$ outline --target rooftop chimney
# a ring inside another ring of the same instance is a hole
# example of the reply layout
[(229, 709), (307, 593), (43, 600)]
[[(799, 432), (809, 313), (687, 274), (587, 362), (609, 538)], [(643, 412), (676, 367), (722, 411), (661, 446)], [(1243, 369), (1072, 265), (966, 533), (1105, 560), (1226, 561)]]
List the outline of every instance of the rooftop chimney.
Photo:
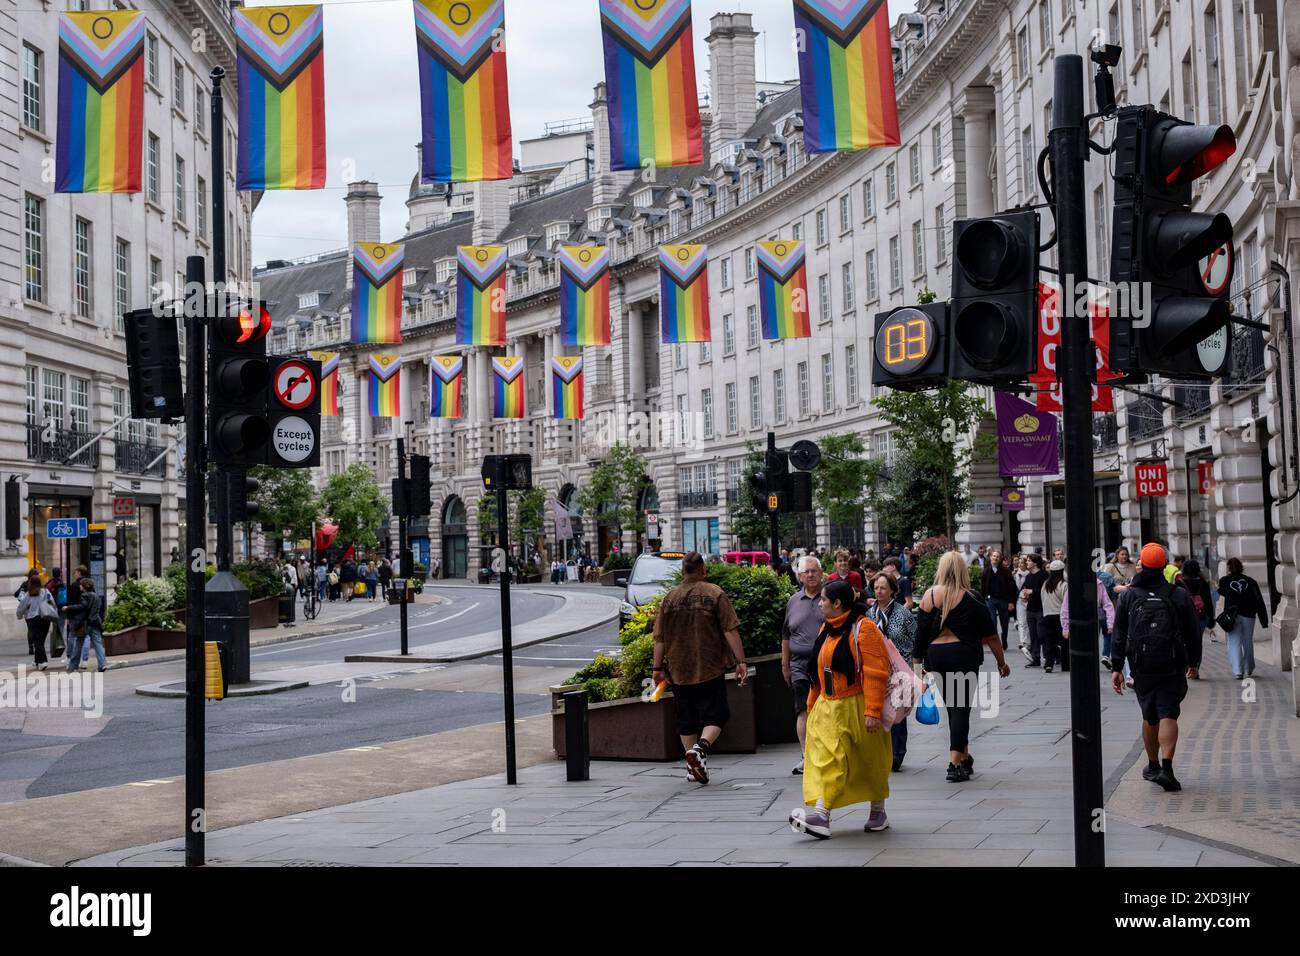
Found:
[(710, 32), (706, 39), (710, 56), (710, 109), (712, 120), (710, 131), (710, 163), (714, 162), (727, 145), (739, 139), (754, 123), (757, 113), (757, 95), (755, 53), (757, 34), (752, 28), (752, 16), (747, 13), (718, 13), (710, 19)]
[(477, 182), (473, 186), (474, 196), (474, 219), (472, 233), (472, 243), (476, 245), (494, 244), (507, 227), (510, 219), (510, 180), (494, 180)]
[[(349, 183), (348, 192), (345, 198), (348, 220), (348, 252), (350, 256), (357, 242), (379, 242), (381, 234), (380, 213), (381, 198), (376, 183), (368, 181)], [(349, 267), (346, 271), (347, 279), (347, 287), (351, 289), (351, 279), (352, 271)]]
[(605, 82), (600, 82), (595, 86), (593, 103), (589, 104), (592, 112), (594, 141), (593, 188), (593, 206), (613, 202), (619, 194), (638, 174), (634, 171), (611, 171), (609, 113)]

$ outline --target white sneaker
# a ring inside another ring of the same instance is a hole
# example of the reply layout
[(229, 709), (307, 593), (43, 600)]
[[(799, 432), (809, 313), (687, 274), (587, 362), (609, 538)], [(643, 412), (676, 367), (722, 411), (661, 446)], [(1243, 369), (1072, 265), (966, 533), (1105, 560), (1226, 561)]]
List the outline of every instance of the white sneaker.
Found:
[(804, 771), (804, 759), (801, 758), (798, 764), (792, 769), (791, 773), (794, 775), (802, 775)]
[(1022, 643), (1019, 648), (1026, 661), (1032, 663), (1033, 659), (1032, 653), (1026, 645)]
[(706, 784), (710, 781), (707, 769), (707, 759), (705, 753), (696, 746), (689, 749), (686, 753), (686, 762), (689, 776), (698, 783)]

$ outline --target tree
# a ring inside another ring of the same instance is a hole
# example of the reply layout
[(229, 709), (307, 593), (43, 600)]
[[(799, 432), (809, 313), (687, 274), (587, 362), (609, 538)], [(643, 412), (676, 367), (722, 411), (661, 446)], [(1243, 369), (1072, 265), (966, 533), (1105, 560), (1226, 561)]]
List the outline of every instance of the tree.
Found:
[[(886, 478), (869, 492), (868, 501), (888, 541), (904, 545), (909, 544), (920, 538), (944, 533), (947, 517), (942, 499), (933, 492), (941, 484), (938, 470), (917, 460), (911, 453), (905, 451), (897, 457)], [(956, 503), (964, 510), (964, 498)]]
[(378, 543), (376, 531), (389, 515), (389, 507), (382, 495), (371, 471), (366, 465), (358, 463), (351, 466), (344, 471), (330, 476), (321, 497), (322, 509), (338, 527), (336, 545), (341, 548), (355, 547), (359, 551), (375, 548)]
[(853, 433), (827, 435), (818, 441), (822, 456), (821, 464), (812, 471), (813, 497), (817, 509), (825, 514), (832, 525), (861, 524), (863, 508), (879, 482), (882, 463), (865, 457), (866, 447), (860, 435)]
[(638, 507), (640, 495), (649, 482), (646, 476), (647, 462), (630, 446), (618, 441), (613, 445), (605, 458), (595, 465), (586, 485), (578, 494), (578, 502), (584, 513), (593, 516), (597, 521), (612, 522), (620, 533), (624, 530), (631, 530), (639, 534), (645, 530), (644, 518)]
[(260, 484), (252, 499), (260, 508), (259, 522), (267, 529), (294, 540), (311, 538), (313, 524), (320, 515), (321, 500), (306, 469), (282, 469), (258, 466), (248, 472)]
[[(766, 468), (766, 448), (752, 441), (747, 443), (746, 458), (742, 473), (743, 483), (729, 506), (729, 525), (737, 550), (752, 549), (766, 551), (770, 546), (770, 521), (767, 511), (760, 512), (755, 509), (749, 491), (748, 476)], [(795, 533), (795, 520), (792, 515), (782, 514), (778, 522), (778, 536), (781, 541), (789, 541)]]

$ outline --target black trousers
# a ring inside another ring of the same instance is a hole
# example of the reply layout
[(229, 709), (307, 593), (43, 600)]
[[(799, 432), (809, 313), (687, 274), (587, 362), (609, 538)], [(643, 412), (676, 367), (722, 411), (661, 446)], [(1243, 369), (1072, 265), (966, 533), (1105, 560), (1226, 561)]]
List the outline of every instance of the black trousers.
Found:
[(1068, 670), (1068, 655), (1062, 635), (1061, 619), (1059, 615), (1043, 615), (1039, 622), (1040, 643), (1043, 649), (1044, 658), (1043, 662), (1045, 666), (1054, 666), (1059, 662), (1063, 670)]
[(26, 623), (28, 634), (29, 644), (34, 655), (34, 662), (37, 666), (48, 663), (45, 647), (45, 640), (50, 628), (51, 620), (39, 618), (27, 619)]
[(975, 700), (978, 673), (983, 659), (983, 648), (959, 641), (954, 643), (930, 644), (926, 654), (926, 669), (939, 675), (941, 679), (939, 689), (944, 700), (950, 735), (950, 750), (961, 753), (967, 750), (969, 741), (970, 713)]
[(1003, 649), (1007, 649), (1011, 614), (1009, 607), (1009, 601), (1005, 599), (988, 597), (985, 601), (995, 623), (995, 629), (1000, 625), (1001, 637)]

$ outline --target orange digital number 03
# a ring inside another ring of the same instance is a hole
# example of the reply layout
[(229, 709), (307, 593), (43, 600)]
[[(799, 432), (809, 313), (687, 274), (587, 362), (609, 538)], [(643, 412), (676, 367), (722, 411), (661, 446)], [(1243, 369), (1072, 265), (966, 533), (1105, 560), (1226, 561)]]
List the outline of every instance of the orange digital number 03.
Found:
[(886, 339), (886, 363), (890, 365), (897, 364), (907, 359), (907, 352), (904, 326), (899, 324), (891, 324), (885, 329)]
[(906, 358), (910, 360), (924, 358), (928, 351), (927, 330), (927, 323), (920, 319), (913, 319), (906, 322), (906, 341), (907, 345)]

